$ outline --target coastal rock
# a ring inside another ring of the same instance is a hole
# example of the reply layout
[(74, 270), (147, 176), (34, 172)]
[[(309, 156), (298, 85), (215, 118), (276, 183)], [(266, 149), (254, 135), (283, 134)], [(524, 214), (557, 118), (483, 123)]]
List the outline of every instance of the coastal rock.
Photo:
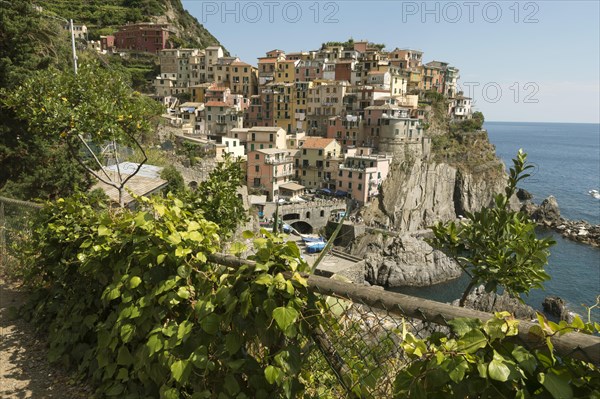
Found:
[(521, 207), (521, 211), (525, 212), (540, 225), (555, 230), (564, 237), (571, 240), (598, 247), (600, 247), (600, 225), (592, 225), (584, 220), (574, 221), (568, 220), (560, 217), (560, 211), (556, 199), (551, 195), (538, 206), (530, 202), (525, 202)]
[(401, 286), (426, 286), (443, 282), (459, 277), (462, 271), (456, 263), (440, 251), (435, 250), (425, 242), (407, 234), (399, 236), (386, 235), (379, 233), (368, 233), (358, 239), (353, 246), (352, 254), (365, 258), (365, 278), (369, 283), (388, 287)]
[(517, 198), (521, 201), (528, 201), (532, 199), (533, 199), (533, 195), (531, 193), (526, 190), (522, 188), (519, 188), (516, 193)]
[(542, 304), (544, 311), (551, 315), (552, 315), (570, 323), (573, 321), (575, 314), (568, 310), (565, 302), (562, 298), (555, 296), (547, 296), (544, 300)]
[[(505, 293), (501, 294), (497, 294), (492, 292), (486, 292), (484, 286), (482, 285), (478, 286), (469, 294), (465, 303), (465, 307), (486, 312), (507, 311), (514, 315), (514, 317), (527, 320), (531, 320), (536, 318), (536, 311), (531, 307), (522, 303), (517, 299), (512, 297)], [(459, 299), (451, 303), (455, 306), (459, 306)]]
[(549, 195), (531, 215), (534, 220), (539, 222), (543, 222), (549, 225), (551, 225), (561, 220), (559, 207), (555, 197)]

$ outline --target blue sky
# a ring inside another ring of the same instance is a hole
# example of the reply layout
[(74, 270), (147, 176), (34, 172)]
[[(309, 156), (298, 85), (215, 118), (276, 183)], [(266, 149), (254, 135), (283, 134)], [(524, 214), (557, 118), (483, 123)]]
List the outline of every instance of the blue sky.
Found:
[(316, 49), (325, 41), (343, 41), (349, 38), (387, 44), (386, 48), (413, 48), (424, 51), (424, 61), (438, 60), (447, 61), (460, 68), (463, 91), (475, 99), (476, 106), (491, 121), (574, 122), (600, 123), (600, 1), (458, 1), (454, 2), (422, 1), (269, 1), (210, 1), (182, 0), (184, 7), (203, 24), (231, 53), (252, 64), (268, 50), (278, 48), (288, 52)]

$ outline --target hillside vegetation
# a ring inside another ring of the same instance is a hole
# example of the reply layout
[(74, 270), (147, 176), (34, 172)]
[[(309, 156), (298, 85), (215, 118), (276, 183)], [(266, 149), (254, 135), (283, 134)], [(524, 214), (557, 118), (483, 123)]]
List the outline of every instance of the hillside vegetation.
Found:
[(118, 26), (131, 22), (148, 22), (167, 23), (173, 26), (179, 40), (175, 43), (181, 46), (203, 48), (212, 45), (218, 45), (219, 41), (191, 15), (183, 7), (180, 0), (46, 0), (43, 7), (67, 19), (73, 18), (77, 24), (85, 24), (90, 31), (90, 39), (96, 39), (102, 34), (109, 34), (115, 32)]

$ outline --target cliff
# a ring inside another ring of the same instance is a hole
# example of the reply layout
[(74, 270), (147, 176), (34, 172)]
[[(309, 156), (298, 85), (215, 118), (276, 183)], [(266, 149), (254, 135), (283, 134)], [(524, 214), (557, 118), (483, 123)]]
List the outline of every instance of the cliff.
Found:
[[(437, 222), (456, 219), (468, 212), (475, 211), (492, 204), (495, 193), (503, 192), (506, 182), (506, 175), (503, 162), (496, 157), (494, 148), (489, 142), (486, 131), (480, 130), (469, 130), (472, 125), (471, 120), (463, 124), (450, 125), (442, 114), (447, 108), (433, 105), (435, 114), (431, 119), (428, 132), (420, 146), (414, 144), (390, 146), (384, 150), (394, 152), (394, 162), (377, 198), (359, 212), (367, 225), (377, 225), (391, 227), (401, 235), (393, 239), (377, 234), (367, 234), (354, 241), (352, 248), (353, 255), (364, 257), (366, 261), (365, 277), (370, 283), (387, 286), (400, 286), (405, 285), (418, 286), (435, 284), (458, 277), (462, 271), (455, 263), (414, 235), (426, 229)], [(513, 198), (513, 207), (518, 208), (518, 200)]]
[(384, 286), (427, 286), (460, 277), (461, 271), (457, 264), (440, 251), (435, 250), (425, 242), (407, 234), (397, 236), (382, 234), (378, 232), (370, 232), (356, 239), (352, 248), (352, 254), (361, 254), (365, 261), (365, 278), (369, 283)]
[[(455, 143), (451, 149), (436, 144), (436, 137), (429, 152), (410, 152), (395, 158), (387, 178), (383, 184), (378, 198), (362, 211), (362, 217), (367, 223), (371, 222), (392, 226), (397, 230), (407, 232), (416, 231), (427, 228), (437, 221), (454, 219), (466, 212), (476, 210), (491, 204), (495, 193), (501, 192), (505, 185), (504, 164), (494, 156), (493, 147), (489, 144), (485, 131), (459, 135), (463, 140), (459, 143)], [(470, 139), (464, 139), (467, 134)]]

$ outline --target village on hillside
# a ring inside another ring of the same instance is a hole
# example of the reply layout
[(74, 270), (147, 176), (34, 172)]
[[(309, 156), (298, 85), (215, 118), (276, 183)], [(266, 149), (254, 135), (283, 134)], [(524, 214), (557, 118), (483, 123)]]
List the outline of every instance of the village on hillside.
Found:
[[(226, 154), (243, 160), (246, 168), (246, 181), (249, 192), (256, 195), (258, 202), (301, 201), (305, 194), (318, 193), (340, 198), (351, 198), (360, 207), (378, 195), (381, 184), (386, 178), (395, 155), (410, 147), (418, 154), (428, 154), (432, 139), (426, 131), (433, 113), (432, 100), (445, 98), (448, 119), (458, 121), (472, 118), (472, 100), (458, 90), (459, 69), (443, 61), (423, 62), (423, 52), (411, 49), (384, 50), (384, 45), (365, 41), (327, 42), (318, 50), (287, 53), (275, 48), (259, 58), (256, 67), (233, 56), (226, 56), (222, 46), (210, 46), (204, 49), (172, 48), (169, 25), (142, 23), (125, 25), (113, 36), (102, 36), (99, 42), (91, 43), (96, 50), (103, 53), (142, 52), (158, 54), (161, 73), (153, 81), (154, 97), (165, 105), (164, 119), (175, 129), (177, 140), (218, 161)], [(85, 35), (86, 27), (80, 25), (73, 28), (81, 35)]]

